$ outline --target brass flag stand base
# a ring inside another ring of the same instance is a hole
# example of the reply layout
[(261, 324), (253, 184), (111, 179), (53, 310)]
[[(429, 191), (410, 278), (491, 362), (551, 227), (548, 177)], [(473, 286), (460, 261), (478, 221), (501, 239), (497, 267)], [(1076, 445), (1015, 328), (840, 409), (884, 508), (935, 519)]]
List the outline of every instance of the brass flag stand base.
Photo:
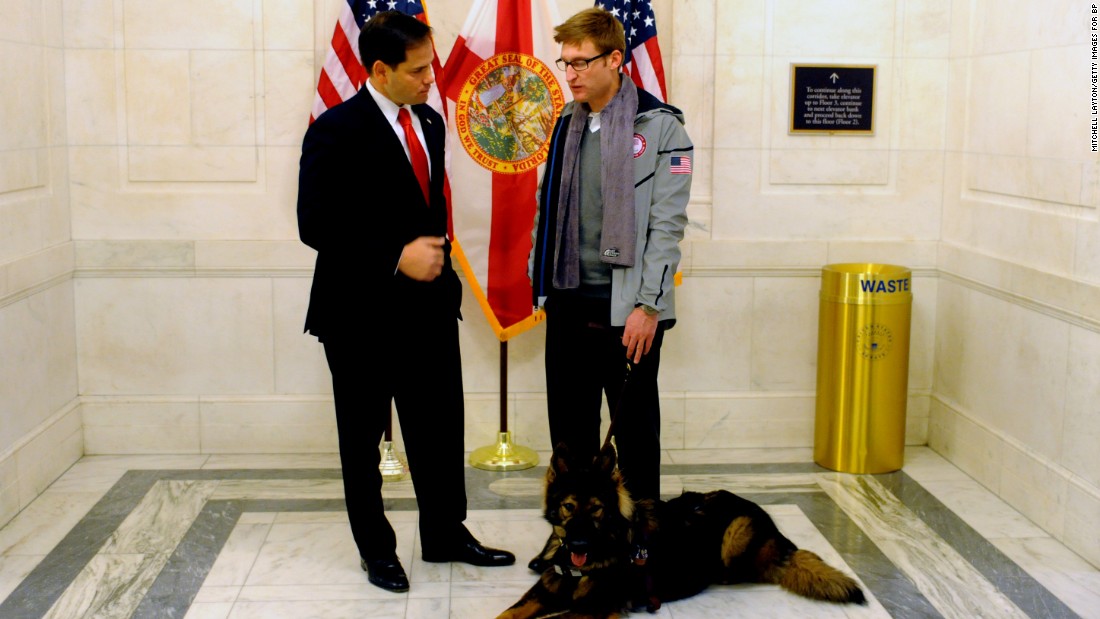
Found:
[(392, 429), (392, 402), (391, 409), (381, 446), (381, 455), (379, 467), (383, 482), (394, 482), (403, 480), (407, 478), (409, 471), (407, 464), (398, 452), (393, 442)]
[(387, 440), (382, 442), (382, 453), (379, 468), (382, 476), (383, 482), (389, 482), (400, 481), (406, 478), (408, 474), (408, 469), (406, 464), (398, 453), (392, 441)]
[(532, 449), (522, 446), (516, 445), (512, 442), (511, 433), (506, 431), (498, 433), (498, 440), (496, 444), (479, 448), (473, 451), (470, 456), (470, 464), (475, 468), (492, 471), (506, 471), (521, 470), (531, 468), (538, 464), (538, 454)]
[(469, 461), (474, 468), (490, 471), (511, 471), (532, 468), (538, 464), (540, 458), (533, 449), (513, 444), (511, 433), (508, 429), (507, 421), (507, 342), (502, 340), (500, 350), (500, 428), (496, 444), (478, 448), (471, 453)]

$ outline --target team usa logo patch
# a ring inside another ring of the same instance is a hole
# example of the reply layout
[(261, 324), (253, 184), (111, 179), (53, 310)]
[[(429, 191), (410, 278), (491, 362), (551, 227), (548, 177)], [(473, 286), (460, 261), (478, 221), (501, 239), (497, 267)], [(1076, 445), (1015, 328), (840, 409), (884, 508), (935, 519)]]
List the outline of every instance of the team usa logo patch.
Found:
[(633, 158), (639, 158), (645, 153), (647, 144), (645, 138), (641, 134), (635, 133), (633, 137)]
[(533, 56), (510, 52), (491, 57), (472, 71), (464, 82), (456, 102), (455, 123), (461, 144), (471, 158), (483, 167), (495, 173), (514, 174), (532, 171), (546, 159), (551, 133), (556, 119), (564, 106), (564, 96), (559, 83), (548, 66)]
[(691, 158), (688, 156), (679, 155), (677, 156), (672, 156), (670, 160), (670, 174), (692, 174), (692, 167)]

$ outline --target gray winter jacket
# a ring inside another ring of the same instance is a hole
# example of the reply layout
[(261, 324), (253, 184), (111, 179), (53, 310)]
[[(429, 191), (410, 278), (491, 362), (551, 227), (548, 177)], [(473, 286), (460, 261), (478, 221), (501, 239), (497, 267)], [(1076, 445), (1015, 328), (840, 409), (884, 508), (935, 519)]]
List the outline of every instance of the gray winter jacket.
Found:
[[(624, 326), (628, 315), (641, 303), (659, 310), (659, 320), (675, 320), (674, 287), (673, 278), (679, 266), (680, 256), (679, 241), (683, 238), (687, 222), (686, 207), (690, 197), (693, 145), (684, 128), (683, 114), (675, 107), (662, 103), (646, 91), (639, 89), (634, 141), (635, 217), (637, 228), (634, 266), (612, 268), (611, 321), (612, 326)], [(541, 188), (533, 232), (533, 245), (529, 260), (529, 268), (535, 305), (541, 307), (552, 289), (555, 220), (561, 181), (561, 164), (565, 135), (575, 103), (570, 101), (565, 107), (555, 126)]]

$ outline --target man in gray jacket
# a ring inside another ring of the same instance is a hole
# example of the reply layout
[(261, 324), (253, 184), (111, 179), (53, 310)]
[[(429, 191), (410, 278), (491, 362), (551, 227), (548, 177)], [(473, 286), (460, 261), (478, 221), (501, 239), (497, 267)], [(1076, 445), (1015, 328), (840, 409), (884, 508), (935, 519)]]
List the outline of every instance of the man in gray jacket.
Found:
[(693, 146), (683, 126), (683, 114), (637, 86), (620, 72), (626, 43), (620, 21), (599, 7), (583, 10), (555, 29), (555, 40), (563, 45), (558, 65), (565, 73), (574, 101), (566, 105), (554, 129), (536, 215), (530, 269), (536, 306), (545, 306), (547, 331), (545, 356), (549, 420), (552, 444), (564, 443), (574, 456), (595, 457), (600, 449), (600, 409), (604, 395), (613, 414), (615, 441), (627, 487), (635, 498), (659, 498), (660, 422), (657, 379), (663, 333), (675, 324), (674, 279), (680, 261), (679, 241), (683, 238), (690, 190)]

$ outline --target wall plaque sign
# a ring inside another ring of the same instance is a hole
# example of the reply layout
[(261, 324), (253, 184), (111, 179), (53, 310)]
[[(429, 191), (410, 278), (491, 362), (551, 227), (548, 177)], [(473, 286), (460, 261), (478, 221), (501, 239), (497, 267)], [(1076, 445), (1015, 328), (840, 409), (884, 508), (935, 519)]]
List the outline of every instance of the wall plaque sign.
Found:
[(873, 101), (877, 67), (873, 65), (847, 65), (791, 64), (791, 104), (790, 133), (813, 133), (874, 135)]

